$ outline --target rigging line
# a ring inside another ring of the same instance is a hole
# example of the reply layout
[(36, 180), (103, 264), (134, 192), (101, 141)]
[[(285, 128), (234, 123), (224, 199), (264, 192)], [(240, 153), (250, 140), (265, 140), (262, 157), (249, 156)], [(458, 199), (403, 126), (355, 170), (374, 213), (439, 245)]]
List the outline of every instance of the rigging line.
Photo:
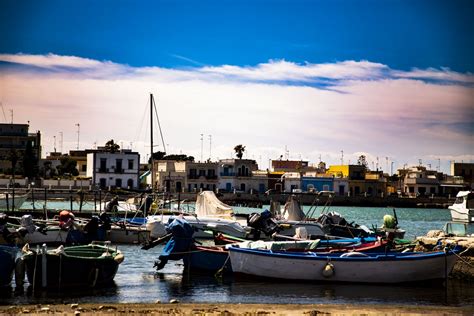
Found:
[(158, 115), (156, 105), (154, 98), (153, 97), (153, 102), (155, 113), (156, 116), (159, 129), (162, 142), (164, 150), (165, 154), (166, 153), (166, 149), (164, 140), (162, 131), (161, 126)]
[(143, 109), (143, 113), (142, 114), (140, 123), (136, 131), (135, 137), (133, 141), (136, 142), (140, 139), (142, 134), (140, 133), (142, 132), (147, 111), (148, 103), (147, 104)]

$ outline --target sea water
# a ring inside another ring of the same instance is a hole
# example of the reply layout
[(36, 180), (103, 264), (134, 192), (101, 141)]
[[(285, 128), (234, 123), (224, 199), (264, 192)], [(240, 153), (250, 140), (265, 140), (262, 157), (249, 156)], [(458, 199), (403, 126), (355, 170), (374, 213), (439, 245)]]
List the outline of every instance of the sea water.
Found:
[[(140, 245), (118, 245), (118, 249), (124, 253), (125, 259), (119, 268), (113, 285), (101, 289), (49, 291), (40, 291), (32, 294), (26, 281), (23, 293), (15, 293), (13, 286), (0, 292), (0, 304), (98, 303), (154, 302), (158, 300), (165, 302), (174, 299), (189, 303), (286, 303), (299, 304), (380, 304), (474, 306), (474, 284), (457, 280), (449, 280), (447, 286), (401, 285), (326, 284), (306, 282), (291, 282), (276, 280), (258, 280), (250, 278), (243, 279), (225, 275), (219, 276), (183, 273), (182, 261), (170, 261), (159, 273), (152, 267), (164, 246), (158, 246), (149, 250), (142, 250)], [(399, 226), (407, 231), (406, 238), (424, 235), (430, 230), (443, 228), (445, 222), (450, 220), (449, 210), (443, 209), (415, 209), (397, 208), (396, 212), (399, 222)], [(383, 215), (393, 214), (393, 210), (388, 208), (332, 207), (331, 211), (337, 211), (349, 221), (368, 226), (381, 226)], [(255, 209), (236, 207), (235, 213), (249, 213), (262, 211), (262, 209)], [(315, 213), (319, 214), (322, 208)]]

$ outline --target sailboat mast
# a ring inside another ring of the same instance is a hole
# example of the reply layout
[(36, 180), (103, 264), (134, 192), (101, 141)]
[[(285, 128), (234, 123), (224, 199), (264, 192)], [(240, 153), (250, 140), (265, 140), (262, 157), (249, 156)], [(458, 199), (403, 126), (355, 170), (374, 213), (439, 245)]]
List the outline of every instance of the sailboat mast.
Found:
[(151, 178), (152, 190), (153, 192), (155, 185), (154, 172), (154, 168), (153, 149), (153, 94), (150, 94), (150, 142), (151, 140), (150, 148), (151, 154), (150, 158), (151, 164), (150, 170), (151, 174)]

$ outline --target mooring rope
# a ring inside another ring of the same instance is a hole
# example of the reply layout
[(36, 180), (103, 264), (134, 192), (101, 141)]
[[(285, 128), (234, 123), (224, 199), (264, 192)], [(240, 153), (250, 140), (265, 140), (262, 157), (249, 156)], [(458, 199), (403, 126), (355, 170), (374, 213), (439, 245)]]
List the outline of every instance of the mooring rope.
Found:
[(225, 267), (227, 263), (230, 258), (230, 255), (228, 255), (223, 265), (220, 269), (218, 269), (214, 275), (217, 278), (221, 278)]
[(468, 248), (462, 252), (459, 254), (458, 254), (455, 252), (451, 250), (451, 252), (455, 255), (462, 261), (470, 267), (473, 267), (474, 265), (469, 262), (462, 257), (460, 256), (464, 253), (470, 249)]

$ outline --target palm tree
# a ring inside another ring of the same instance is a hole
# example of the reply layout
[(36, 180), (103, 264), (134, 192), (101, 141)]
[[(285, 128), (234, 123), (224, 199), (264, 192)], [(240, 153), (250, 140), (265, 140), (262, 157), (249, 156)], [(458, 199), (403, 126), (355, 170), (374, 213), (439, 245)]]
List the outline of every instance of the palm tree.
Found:
[(112, 139), (107, 142), (106, 142), (105, 146), (105, 150), (112, 153), (118, 152), (120, 150), (120, 146), (119, 145), (115, 143), (113, 139)]
[(242, 159), (243, 154), (245, 151), (245, 146), (244, 146), (241, 144), (234, 146), (234, 150), (238, 159)]

